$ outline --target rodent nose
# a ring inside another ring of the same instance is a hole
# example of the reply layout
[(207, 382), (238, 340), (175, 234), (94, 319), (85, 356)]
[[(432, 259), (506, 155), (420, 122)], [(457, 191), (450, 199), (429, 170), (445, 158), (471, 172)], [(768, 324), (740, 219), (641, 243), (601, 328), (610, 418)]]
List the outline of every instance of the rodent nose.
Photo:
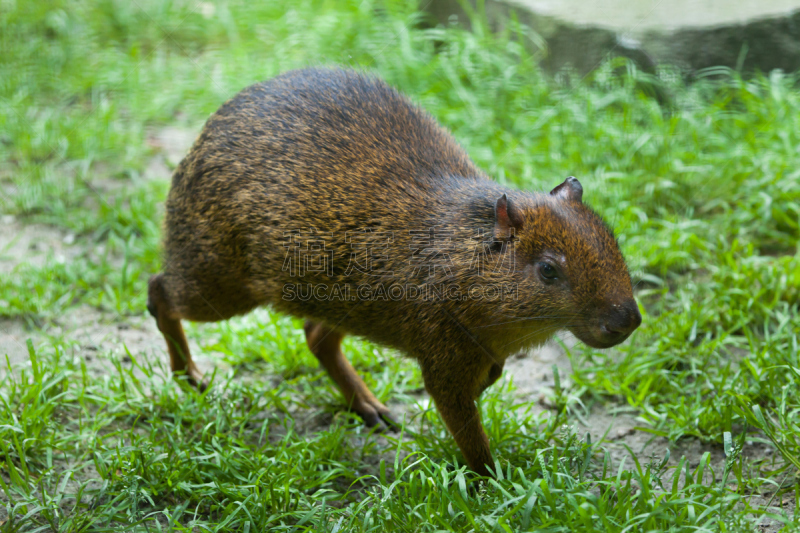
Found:
[(638, 306), (635, 301), (632, 300), (621, 305), (614, 306), (612, 311), (608, 314), (606, 323), (604, 328), (611, 336), (624, 337), (635, 331), (641, 325), (642, 319)]

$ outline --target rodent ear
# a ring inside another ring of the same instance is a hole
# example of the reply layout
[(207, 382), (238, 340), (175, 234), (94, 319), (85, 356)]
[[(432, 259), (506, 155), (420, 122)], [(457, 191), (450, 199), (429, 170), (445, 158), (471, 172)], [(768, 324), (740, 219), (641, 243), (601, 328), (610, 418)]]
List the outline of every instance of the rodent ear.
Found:
[(524, 221), (522, 214), (512, 201), (508, 198), (505, 193), (496, 201), (495, 210), (495, 217), (494, 238), (497, 240), (505, 240), (523, 229)]
[(562, 183), (553, 189), (550, 193), (550, 195), (562, 198), (569, 201), (582, 202), (582, 197), (583, 189), (579, 181), (574, 177), (570, 176)]

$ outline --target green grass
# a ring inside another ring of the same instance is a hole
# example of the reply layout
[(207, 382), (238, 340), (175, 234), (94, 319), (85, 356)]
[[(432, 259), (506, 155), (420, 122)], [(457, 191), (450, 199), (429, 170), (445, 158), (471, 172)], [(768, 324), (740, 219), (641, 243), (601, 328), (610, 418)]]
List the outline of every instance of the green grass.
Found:
[[(0, 382), (0, 500), (7, 510), (6, 531), (104, 531), (109, 530), (290, 531), (750, 531), (766, 513), (787, 532), (800, 529), (800, 312), (800, 93), (797, 76), (777, 73), (746, 79), (724, 68), (711, 71), (690, 85), (666, 67), (656, 80), (673, 104), (663, 108), (644, 88), (653, 81), (622, 60), (610, 61), (585, 78), (567, 72), (554, 80), (540, 71), (523, 27), (502, 35), (431, 26), (402, 2), (284, 2), (78, 1), (16, 2), (0, 8), (0, 211), (26, 224), (41, 223), (75, 233), (79, 255), (66, 264), (52, 257), (41, 266), (21, 265), (0, 279), (0, 318), (21, 320), (31, 328), (30, 363)], [(578, 346), (570, 351), (574, 369), (569, 389), (557, 388), (549, 414), (514, 398), (511, 384), (494, 386), (480, 404), (498, 464), (498, 478), (477, 491), (435, 409), (418, 403), (421, 379), (415, 365), (369, 343), (348, 339), (346, 350), (379, 398), (404, 404), (412, 414), (401, 435), (372, 435), (342, 410), (339, 395), (305, 348), (299, 322), (264, 310), (227, 323), (188, 327), (205, 351), (220, 352), (231, 371), (219, 370), (211, 391), (202, 395), (162, 377), (165, 354), (130, 353), (131, 366), (100, 352), (117, 374), (98, 375), (85, 365), (76, 332), (50, 336), (48, 326), (87, 306), (98, 309), (111, 325), (144, 315), (146, 279), (159, 269), (159, 233), (168, 179), (145, 180), (147, 161), (155, 155), (149, 133), (169, 125), (196, 129), (221, 103), (247, 85), (291, 68), (322, 63), (369, 68), (405, 92), (447, 125), (479, 164), (499, 181), (523, 188), (545, 190), (572, 174), (582, 179), (586, 199), (614, 225), (634, 275), (645, 321), (629, 342), (606, 353)], [(710, 475), (711, 458), (613, 462), (604, 442), (588, 442), (579, 424), (588, 404), (635, 410), (644, 430), (671, 440), (698, 439), (710, 450), (728, 450), (724, 471)], [(752, 458), (750, 442), (765, 444), (774, 453)], [(793, 501), (781, 510), (766, 503)]]

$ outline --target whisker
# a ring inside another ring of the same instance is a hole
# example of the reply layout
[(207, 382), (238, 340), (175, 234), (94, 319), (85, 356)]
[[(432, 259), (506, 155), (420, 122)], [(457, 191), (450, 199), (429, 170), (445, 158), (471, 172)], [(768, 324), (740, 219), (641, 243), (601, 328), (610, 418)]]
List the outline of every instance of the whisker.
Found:
[[(577, 323), (569, 324), (569, 327), (581, 327), (589, 325), (591, 325), (591, 323), (587, 321), (588, 322), (581, 323)], [(506, 328), (510, 330), (518, 329), (523, 330), (527, 330), (528, 328), (524, 326), (513, 326)], [(554, 325), (551, 327), (564, 328), (568, 326)]]
[[(580, 316), (575, 313), (566, 313), (568, 314), (556, 315), (537, 315), (537, 317), (552, 318), (574, 318)], [(511, 315), (502, 313), (498, 313), (499, 315), (507, 318), (516, 319), (524, 319), (531, 318), (530, 315), (522, 316)]]
[(525, 321), (548, 320), (562, 320), (571, 318), (575, 317), (563, 316), (545, 316), (541, 317), (531, 317), (519, 318), (512, 320), (503, 322), (499, 322), (485, 325), (481, 326), (477, 326), (473, 329), (477, 329), (502, 325), (507, 324), (516, 323)]
[(545, 327), (523, 336), (501, 346), (502, 348), (511, 344), (521, 342), (528, 338), (538, 334), (540, 334), (548, 330), (556, 330), (575, 326), (579, 326), (582, 324), (569, 324), (565, 325), (562, 325)]

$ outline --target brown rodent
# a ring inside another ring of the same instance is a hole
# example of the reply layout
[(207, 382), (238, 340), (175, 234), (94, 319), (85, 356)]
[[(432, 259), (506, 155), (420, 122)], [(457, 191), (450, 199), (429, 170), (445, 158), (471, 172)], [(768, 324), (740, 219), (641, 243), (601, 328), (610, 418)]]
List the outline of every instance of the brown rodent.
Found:
[(627, 268), (611, 230), (582, 200), (581, 183), (570, 177), (547, 195), (507, 189), (490, 180), (438, 122), (379, 79), (355, 71), (315, 68), (289, 72), (243, 90), (211, 116), (191, 150), (174, 173), (166, 208), (164, 272), (150, 278), (148, 305), (167, 341), (173, 371), (186, 373), (193, 383), (202, 386), (202, 378), (191, 358), (180, 320), (219, 321), (268, 303), (281, 312), (306, 318), (305, 333), (311, 350), (338, 385), (348, 406), (370, 425), (392, 423), (387, 409), (369, 390), (339, 349), (343, 337), (349, 333), (399, 350), (418, 361), (426, 388), (473, 471), (487, 476), (493, 459), (475, 402), (483, 390), (498, 379), (507, 356), (543, 342), (560, 329), (567, 329), (588, 345), (604, 349), (624, 341), (641, 321)]

